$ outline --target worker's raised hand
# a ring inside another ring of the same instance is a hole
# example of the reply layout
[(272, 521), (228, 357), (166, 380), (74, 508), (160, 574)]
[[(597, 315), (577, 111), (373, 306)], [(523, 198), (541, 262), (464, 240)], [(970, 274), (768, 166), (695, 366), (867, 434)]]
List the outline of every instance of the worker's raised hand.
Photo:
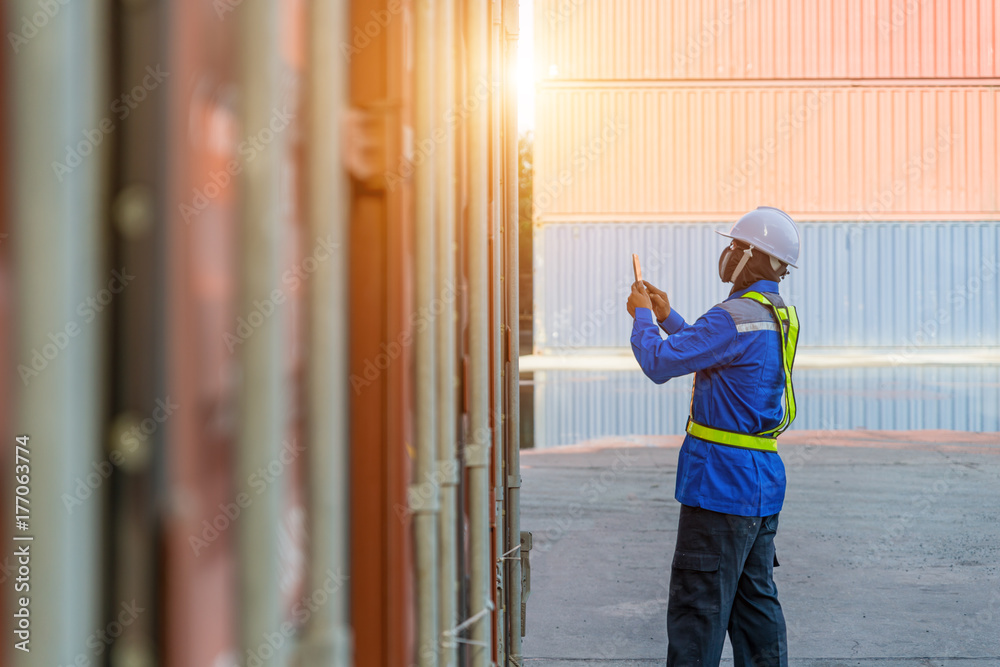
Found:
[(667, 294), (654, 286), (647, 281), (642, 281), (650, 298), (657, 321), (662, 321), (668, 317), (670, 313), (670, 306)]
[(642, 282), (635, 282), (632, 286), (630, 295), (627, 302), (627, 309), (631, 317), (635, 318), (635, 308), (642, 307), (652, 310), (652, 302), (647, 294)]

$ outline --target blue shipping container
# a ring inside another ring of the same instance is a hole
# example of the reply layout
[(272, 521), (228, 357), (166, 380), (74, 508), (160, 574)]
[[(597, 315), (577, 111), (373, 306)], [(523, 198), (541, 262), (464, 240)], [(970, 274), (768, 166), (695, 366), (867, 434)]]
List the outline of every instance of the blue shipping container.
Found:
[[(1000, 345), (1000, 290), (998, 286), (998, 260), (1000, 256), (1000, 222), (850, 222), (801, 222), (802, 244), (799, 266), (781, 284), (782, 295), (799, 309), (801, 324), (800, 345), (805, 348), (841, 347), (874, 349), (893, 353), (947, 347), (986, 347)], [(631, 323), (624, 307), (632, 280), (631, 253), (639, 253), (645, 278), (668, 292), (672, 305), (690, 322), (727, 296), (729, 285), (722, 285), (717, 276), (718, 256), (728, 241), (714, 233), (729, 229), (729, 223), (545, 223), (535, 228), (534, 273), (534, 336), (536, 353), (571, 354), (627, 347)]]
[[(1000, 431), (1000, 365), (972, 366), (912, 366), (798, 370), (794, 375), (798, 412), (792, 430), (839, 430), (843, 429), (900, 430), (942, 429), (983, 432)], [(673, 379), (662, 385), (655, 385), (639, 371), (572, 371), (538, 371), (534, 373), (535, 447), (540, 449), (610, 436), (649, 435), (683, 435), (689, 409), (693, 375)]]

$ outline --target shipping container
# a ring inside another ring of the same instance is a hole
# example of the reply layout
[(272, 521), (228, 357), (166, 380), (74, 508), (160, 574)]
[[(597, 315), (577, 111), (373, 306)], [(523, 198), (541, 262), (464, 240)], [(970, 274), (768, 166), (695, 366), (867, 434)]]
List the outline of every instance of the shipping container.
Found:
[[(99, 472), (107, 469), (105, 418), (110, 391), (106, 368), (108, 313), (97, 300), (105, 295), (112, 267), (103, 235), (104, 185), (102, 167), (111, 147), (101, 123), (108, 113), (108, 73), (102, 66), (104, 3), (49, 5), (61, 14), (53, 21), (36, 2), (4, 2), (3, 104), (4, 166), (6, 201), (0, 274), (9, 279), (4, 322), (11, 372), (3, 378), (13, 386), (1, 423), (4, 456), (0, 460), (0, 511), (10, 519), (4, 531), (2, 630), (6, 639), (0, 649), (0, 663), (14, 666), (71, 664), (93, 642), (107, 612), (121, 613), (111, 591), (105, 601), (100, 597), (109, 553), (101, 533), (105, 515), (98, 497), (109, 490)], [(25, 524), (14, 525), (18, 515)]]
[[(795, 372), (795, 392), (798, 411), (791, 430), (934, 430), (938, 429), (979, 432), (1000, 431), (1000, 365), (974, 365), (970, 366), (929, 366), (826, 369), (800, 369)], [(535, 427), (535, 448), (541, 449), (610, 437), (627, 440), (629, 436), (682, 436), (690, 408), (693, 375), (676, 378), (658, 386), (639, 371), (558, 370), (534, 373)]]
[[(510, 83), (517, 50), (516, 3), (426, 3), (377, 0), (59, 4), (49, 16), (32, 0), (17, 0), (2, 14), (15, 48), (0, 55), (3, 94), (0, 181), (0, 368), (43, 362), (38, 380), (0, 389), (0, 424), (9, 443), (17, 431), (35, 439), (31, 525), (45, 551), (31, 563), (32, 652), (3, 645), (0, 665), (128, 664), (204, 667), (309, 664), (386, 667), (520, 664), (531, 536), (519, 529), (517, 138), (516, 97)], [(54, 345), (114, 270), (137, 276), (71, 336), (65, 353)], [(0, 462), (0, 506), (12, 514), (13, 456)], [(80, 146), (83, 154), (64, 183), (51, 162)], [(141, 610), (105, 643), (95, 639), (118, 626), (122, 603)], [(10, 637), (13, 597), (5, 585), (3, 626)], [(81, 487), (86, 495), (77, 506), (66, 501)], [(0, 561), (0, 584), (8, 580), (9, 562)], [(54, 358), (31, 356), (41, 346)]]
[(1000, 9), (994, 0), (720, 0), (708, 2), (687, 0), (535, 0), (538, 75), (546, 81), (745, 80), (836, 79), (952, 79), (997, 78), (1000, 74)]
[[(801, 325), (800, 348), (877, 348), (902, 357), (933, 348), (983, 348), (1000, 346), (1000, 222), (801, 222), (801, 255), (798, 267), (779, 284), (783, 296), (798, 308)], [(717, 279), (718, 256), (728, 243), (714, 232), (728, 230), (728, 223), (592, 223), (546, 223), (535, 229), (534, 286), (534, 345), (536, 354), (571, 354), (628, 349), (632, 321), (624, 307), (633, 279), (630, 258), (633, 252), (640, 255), (644, 278), (667, 292), (672, 306), (690, 323), (728, 295), (730, 286)]]
[(538, 91), (533, 214), (538, 221), (726, 220), (764, 203), (782, 208), (799, 220), (902, 220), (929, 219), (1000, 220), (997, 188), (1000, 183), (1000, 88), (983, 86), (858, 87), (809, 85), (774, 87), (731, 85), (727, 87), (648, 85), (618, 80), (595, 87), (570, 84), (542, 88)]

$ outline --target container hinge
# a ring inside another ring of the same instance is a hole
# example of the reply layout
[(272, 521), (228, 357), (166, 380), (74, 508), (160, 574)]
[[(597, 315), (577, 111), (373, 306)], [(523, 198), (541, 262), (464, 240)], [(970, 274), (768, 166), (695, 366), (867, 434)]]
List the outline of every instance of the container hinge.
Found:
[(526, 603), (530, 593), (530, 564), (529, 553), (532, 547), (532, 533), (529, 531), (520, 531), (521, 577), (521, 624), (520, 633), (523, 638), (526, 634)]
[(363, 108), (350, 108), (343, 114), (341, 125), (341, 157), (345, 171), (365, 187), (372, 190), (384, 190), (389, 185), (388, 170), (389, 163), (387, 134), (389, 125), (388, 118), (390, 107), (389, 103), (374, 103)]

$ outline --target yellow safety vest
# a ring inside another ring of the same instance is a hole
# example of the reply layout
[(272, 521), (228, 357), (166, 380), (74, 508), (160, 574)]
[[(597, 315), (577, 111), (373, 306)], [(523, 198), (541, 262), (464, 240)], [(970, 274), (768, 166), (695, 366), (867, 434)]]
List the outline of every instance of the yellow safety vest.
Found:
[(758, 450), (777, 452), (777, 436), (787, 429), (796, 416), (796, 405), (792, 382), (792, 368), (796, 352), (799, 326), (796, 309), (792, 306), (779, 308), (759, 292), (749, 292), (740, 297), (754, 300), (768, 307), (776, 319), (782, 342), (781, 350), (785, 380), (784, 402), (785, 406), (783, 418), (776, 428), (758, 434), (745, 434), (712, 427), (695, 422), (689, 415), (686, 432), (700, 439), (719, 444)]

